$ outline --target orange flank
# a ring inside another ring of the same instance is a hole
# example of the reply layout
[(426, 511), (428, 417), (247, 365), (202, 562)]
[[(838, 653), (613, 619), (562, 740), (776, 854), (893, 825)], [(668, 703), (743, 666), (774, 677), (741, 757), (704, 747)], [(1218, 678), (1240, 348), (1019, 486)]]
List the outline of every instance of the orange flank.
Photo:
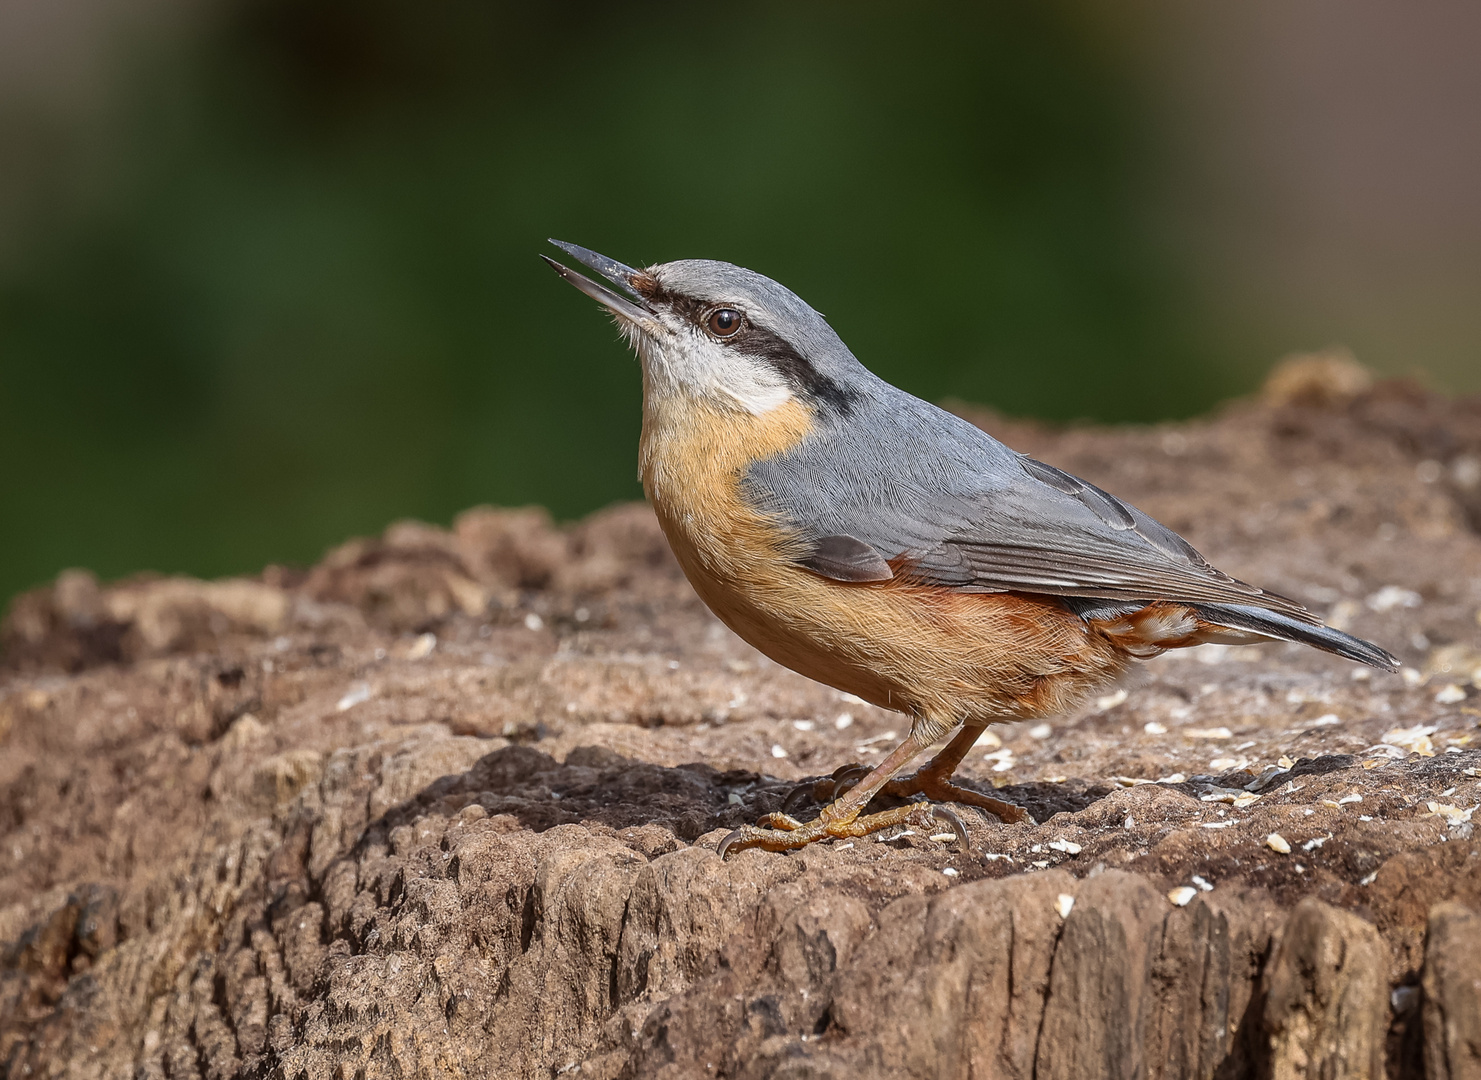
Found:
[(689, 580), (712, 611), (736, 633), (775, 660), (807, 676), (875, 704), (919, 717), (918, 730), (925, 743), (960, 723), (1048, 715), (1064, 711), (1122, 672), (1129, 659), (1123, 646), (1079, 618), (1056, 599), (1009, 593), (972, 593), (912, 582), (906, 574), (886, 582), (846, 583), (824, 578), (794, 563), (806, 550), (786, 525), (744, 502), (739, 485), (751, 461), (791, 449), (812, 430), (811, 410), (796, 400), (758, 416), (736, 410), (720, 418), (711, 402), (690, 400), (679, 408), (671, 401), (645, 408), (640, 460), (644, 485), (664, 531)]

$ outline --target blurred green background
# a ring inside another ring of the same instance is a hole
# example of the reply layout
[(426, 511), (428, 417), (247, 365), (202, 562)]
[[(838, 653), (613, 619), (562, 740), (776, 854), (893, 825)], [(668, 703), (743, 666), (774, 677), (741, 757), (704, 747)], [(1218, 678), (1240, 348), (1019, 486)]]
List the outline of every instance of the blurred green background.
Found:
[(1177, 94), (1176, 36), (1151, 8), (1122, 12), (1071, 3), (645, 5), (307, 0), (235, 0), (203, 8), (155, 0), (143, 18), (91, 0), (46, 0), (88, 14), (96, 34), (35, 33), (43, 59), (0, 91), (0, 599), (77, 564), (109, 577), (145, 569), (215, 575), (316, 560), (327, 546), (405, 516), (441, 522), (474, 503), (543, 503), (562, 519), (641, 494), (634, 478), (640, 380), (609, 321), (538, 262), (547, 235), (575, 241), (636, 265), (688, 256), (730, 259), (781, 280), (826, 314), (865, 364), (923, 397), (958, 397), (1045, 418), (1142, 421), (1190, 415), (1251, 387), (1280, 351), (1346, 341), (1383, 368), (1419, 362), (1341, 319), (1291, 320), (1270, 297), (1221, 307), (1221, 275), (1266, 280), (1198, 221), (1238, 219), (1181, 194), (1219, 189), (1195, 181), (1196, 116), (1165, 108)]

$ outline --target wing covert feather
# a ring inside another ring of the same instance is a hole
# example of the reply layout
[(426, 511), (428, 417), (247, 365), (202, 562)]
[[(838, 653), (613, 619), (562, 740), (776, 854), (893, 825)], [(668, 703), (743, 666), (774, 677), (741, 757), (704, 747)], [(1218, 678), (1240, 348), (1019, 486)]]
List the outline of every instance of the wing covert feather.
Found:
[(749, 498), (814, 541), (833, 536), (854, 537), (891, 561), (903, 556), (914, 576), (939, 585), (973, 591), (1014, 591), (1132, 601), (1166, 600), (1254, 605), (1314, 624), (1320, 620), (1296, 602), (1236, 580), (1211, 566), (1188, 542), (1141, 511), (1071, 474), (1014, 452), (965, 421), (897, 390), (898, 398), (877, 402), (868, 415), (808, 437), (793, 451), (756, 462), (742, 482)]

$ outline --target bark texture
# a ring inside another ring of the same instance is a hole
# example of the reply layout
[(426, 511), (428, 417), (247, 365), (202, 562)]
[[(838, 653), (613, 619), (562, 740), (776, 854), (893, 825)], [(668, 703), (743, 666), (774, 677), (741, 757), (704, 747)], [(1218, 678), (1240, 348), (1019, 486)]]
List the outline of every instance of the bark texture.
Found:
[(1287, 369), (1268, 396), (1197, 422), (1132, 430), (1049, 429), (972, 414), (1009, 443), (1119, 493), (1184, 533), (1224, 570), (1293, 596), (1404, 657), (1405, 677), (1381, 676), (1299, 647), (1205, 648), (1151, 662), (1077, 715), (996, 729), (962, 767), (965, 781), (1026, 805), (1034, 820), (1014, 827), (971, 816), (972, 849), (910, 833), (780, 855), (751, 851), (721, 863), (714, 848), (725, 831), (777, 808), (797, 784), (849, 761), (876, 761), (906, 729), (903, 719), (799, 678), (756, 654), (711, 618), (681, 578), (646, 507), (618, 507), (563, 529), (537, 511), (470, 510), (448, 530), (407, 522), (331, 551), (319, 566), (221, 582), (142, 577), (105, 586), (80, 570), (13, 601), (0, 640), (0, 1065), (10, 1077), (599, 1077), (1240, 1078), (1481, 1077), (1481, 844), (1469, 812), (1480, 803), (1481, 406), (1391, 384), (1346, 386), (1315, 367)]

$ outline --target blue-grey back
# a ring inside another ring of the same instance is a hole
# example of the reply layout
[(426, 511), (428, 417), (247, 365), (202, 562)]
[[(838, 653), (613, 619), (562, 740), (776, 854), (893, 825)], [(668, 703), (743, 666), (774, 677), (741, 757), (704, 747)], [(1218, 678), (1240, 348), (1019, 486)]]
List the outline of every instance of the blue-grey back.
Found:
[(1301, 606), (1233, 579), (1210, 566), (1186, 541), (1144, 513), (1084, 481), (1014, 452), (975, 426), (872, 376), (853, 386), (859, 391), (846, 411), (819, 410), (817, 430), (789, 452), (755, 462), (742, 482), (745, 497), (814, 542), (828, 536), (850, 536), (871, 546), (887, 561), (904, 557), (915, 575), (944, 586), (997, 591), (1022, 591), (1134, 601), (1170, 600), (1256, 604), (1311, 620)]

